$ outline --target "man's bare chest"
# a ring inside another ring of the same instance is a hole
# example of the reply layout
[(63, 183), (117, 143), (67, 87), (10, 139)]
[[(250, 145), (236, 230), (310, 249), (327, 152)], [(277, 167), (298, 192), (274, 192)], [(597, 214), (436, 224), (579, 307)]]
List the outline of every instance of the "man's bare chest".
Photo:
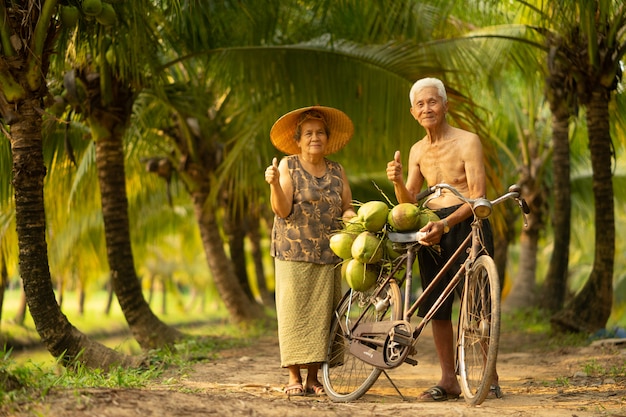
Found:
[(450, 164), (450, 154), (454, 152), (452, 149), (447, 149), (443, 147), (433, 146), (425, 146), (420, 157), (422, 165), (435, 166), (443, 163)]

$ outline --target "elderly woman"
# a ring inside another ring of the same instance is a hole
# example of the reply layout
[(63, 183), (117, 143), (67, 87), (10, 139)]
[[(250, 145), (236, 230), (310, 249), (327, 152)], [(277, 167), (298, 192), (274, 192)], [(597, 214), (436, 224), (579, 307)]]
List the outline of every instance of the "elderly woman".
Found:
[[(323, 386), (318, 379), (320, 364), (326, 359), (328, 334), (333, 309), (341, 297), (341, 283), (340, 268), (334, 267), (341, 261), (329, 248), (329, 238), (333, 232), (342, 228), (342, 219), (348, 219), (356, 215), (352, 205), (352, 195), (345, 171), (340, 164), (325, 157), (343, 148), (351, 138), (354, 130), (353, 124), (346, 114), (334, 108), (314, 106), (295, 110), (286, 114), (276, 121), (270, 132), (270, 139), (276, 148), (288, 155), (278, 163), (275, 157), (265, 172), (265, 179), (270, 185), (271, 206), (275, 216), (272, 233), (271, 254), (275, 259), (276, 299), (281, 366), (289, 369), (289, 380), (285, 390), (286, 395), (324, 394)], [(306, 382), (302, 382), (301, 369), (307, 369)]]

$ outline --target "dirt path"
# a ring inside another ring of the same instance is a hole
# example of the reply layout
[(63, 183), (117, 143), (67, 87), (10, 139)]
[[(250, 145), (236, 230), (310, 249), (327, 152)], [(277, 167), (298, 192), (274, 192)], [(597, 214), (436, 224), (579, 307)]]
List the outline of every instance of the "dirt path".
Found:
[(184, 378), (176, 377), (143, 389), (87, 389), (79, 391), (55, 391), (49, 394), (42, 405), (24, 404), (24, 412), (14, 416), (42, 415), (60, 417), (129, 417), (133, 416), (196, 417), (205, 416), (252, 417), (347, 416), (353, 414), (360, 416), (428, 417), (433, 416), (532, 416), (547, 417), (626, 416), (626, 345), (591, 346), (582, 348), (546, 349), (526, 348), (528, 341), (515, 334), (502, 334), (498, 369), (505, 398), (485, 401), (480, 407), (468, 407), (462, 400), (439, 403), (419, 403), (414, 400), (419, 393), (436, 382), (439, 372), (430, 335), (427, 329), (422, 336), (418, 346), (419, 366), (404, 365), (389, 374), (406, 399), (400, 397), (383, 375), (363, 399), (347, 404), (336, 404), (323, 397), (287, 397), (281, 392), (288, 373), (279, 367), (276, 337), (263, 338), (250, 347), (224, 351), (218, 360), (196, 364)]

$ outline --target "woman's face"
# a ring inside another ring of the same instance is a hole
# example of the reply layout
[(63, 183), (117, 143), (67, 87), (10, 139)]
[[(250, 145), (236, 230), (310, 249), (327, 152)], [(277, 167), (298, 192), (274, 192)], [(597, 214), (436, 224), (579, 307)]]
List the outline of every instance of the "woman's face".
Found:
[(305, 121), (301, 125), (301, 135), (298, 144), (302, 153), (314, 155), (319, 154), (324, 155), (326, 146), (328, 142), (328, 137), (324, 123), (320, 120), (310, 119)]
[(414, 102), (411, 108), (411, 112), (415, 119), (426, 129), (435, 128), (441, 124), (445, 120), (445, 116), (447, 111), (447, 105), (439, 94), (437, 88), (433, 87), (428, 87), (423, 89), (416, 94)]

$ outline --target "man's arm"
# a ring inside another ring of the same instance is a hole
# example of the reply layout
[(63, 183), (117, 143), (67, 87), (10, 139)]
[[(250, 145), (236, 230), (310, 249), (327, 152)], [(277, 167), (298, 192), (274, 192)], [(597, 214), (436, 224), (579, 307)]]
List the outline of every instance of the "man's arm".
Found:
[(473, 199), (487, 196), (486, 195), (486, 178), (482, 145), (479, 136), (472, 134), (467, 138), (468, 146), (463, 149), (467, 152), (464, 156), (465, 162), (465, 169), (469, 193), (469, 197)]
[(416, 203), (416, 196), (419, 192), (424, 182), (424, 178), (420, 171), (418, 160), (418, 155), (417, 144), (414, 144), (410, 151), (408, 164), (409, 164), (408, 174), (406, 184), (403, 180), (401, 159), (399, 150), (395, 152), (394, 159), (387, 164), (387, 174), (388, 178), (393, 184), (396, 197), (399, 203)]

